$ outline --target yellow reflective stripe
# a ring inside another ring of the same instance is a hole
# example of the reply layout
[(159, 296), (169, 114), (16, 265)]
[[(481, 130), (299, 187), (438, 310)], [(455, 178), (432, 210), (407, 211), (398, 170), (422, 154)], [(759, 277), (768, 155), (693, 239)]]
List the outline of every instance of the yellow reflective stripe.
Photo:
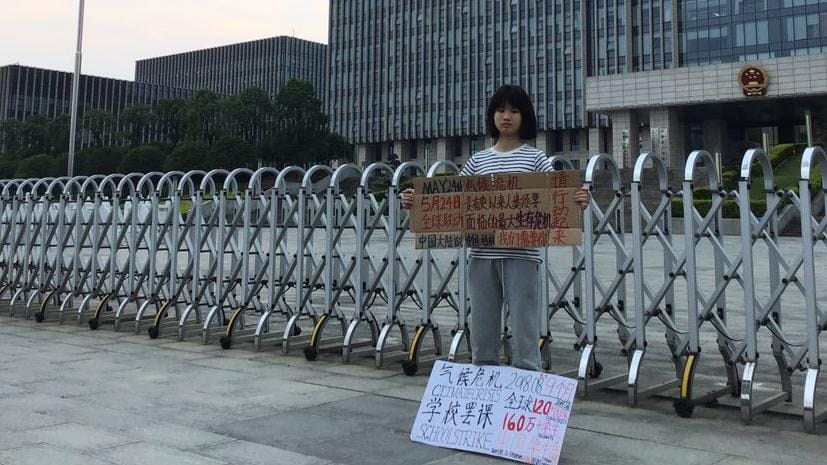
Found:
[(409, 355), (408, 360), (414, 360), (414, 356), (416, 351), (417, 345), (422, 336), (427, 328), (427, 325), (421, 325), (417, 330), (414, 337), (413, 341), (409, 350)]
[(694, 368), (695, 358), (695, 354), (690, 354), (687, 358), (684, 368), (684, 371), (681, 386), (681, 393), (680, 391), (681, 398), (685, 399), (688, 398), (688, 393), (691, 374)]
[(230, 336), (232, 331), (232, 329), (237, 318), (240, 314), (242, 311), (244, 307), (240, 307), (236, 309), (236, 310), (233, 314), (226, 328), (225, 333), (226, 336)]
[(98, 305), (95, 312), (95, 318), (99, 318), (102, 310), (106, 305), (107, 304), (109, 299), (110, 299), (111, 294), (107, 294), (101, 301)]
[(55, 290), (50, 291), (46, 298), (41, 302), (40, 309), (40, 313), (45, 313), (45, 308), (48, 302), (54, 295), (57, 291), (57, 289), (53, 289)]
[(315, 325), (311, 334), (310, 343), (311, 347), (315, 345), (318, 333), (328, 317), (327, 313), (321, 315), (316, 325)]
[(156, 314), (154, 321), (154, 326), (157, 326), (156, 327), (160, 325), (160, 321), (163, 316), (166, 312), (168, 308), (172, 301), (167, 301), (161, 306), (160, 310)]

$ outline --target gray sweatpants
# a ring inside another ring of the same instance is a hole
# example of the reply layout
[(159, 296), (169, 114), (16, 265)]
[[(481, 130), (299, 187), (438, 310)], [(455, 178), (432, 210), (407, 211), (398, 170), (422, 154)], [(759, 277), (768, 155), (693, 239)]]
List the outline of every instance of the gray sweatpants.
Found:
[(512, 363), (515, 367), (537, 371), (541, 369), (539, 345), (541, 314), (538, 298), (539, 276), (539, 264), (528, 260), (516, 259), (489, 259), (471, 258), (468, 271), (468, 284), (471, 308), (470, 336), (473, 363), (479, 365), (498, 365), (500, 336), (504, 327), (501, 316), (503, 303), (508, 307), (510, 316)]

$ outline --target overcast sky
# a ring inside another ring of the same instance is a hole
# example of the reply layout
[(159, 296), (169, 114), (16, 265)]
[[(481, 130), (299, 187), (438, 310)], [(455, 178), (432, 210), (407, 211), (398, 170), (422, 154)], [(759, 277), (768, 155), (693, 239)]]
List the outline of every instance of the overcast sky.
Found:
[[(329, 0), (86, 0), (83, 45), (83, 73), (125, 79), (134, 79), (134, 61), (140, 59), (281, 35), (293, 35), (299, 38), (327, 43)], [(0, 66), (17, 63), (24, 65), (67, 71), (73, 70), (76, 41), (79, 0), (0, 0)]]

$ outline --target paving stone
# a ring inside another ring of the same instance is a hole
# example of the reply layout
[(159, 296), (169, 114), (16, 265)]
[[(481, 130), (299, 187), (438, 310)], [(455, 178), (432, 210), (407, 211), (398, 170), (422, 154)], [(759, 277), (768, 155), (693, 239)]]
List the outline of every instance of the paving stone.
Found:
[(322, 458), (301, 454), (278, 448), (240, 440), (236, 440), (200, 449), (197, 453), (216, 459), (223, 460), (234, 465), (329, 465), (330, 461)]
[(748, 458), (733, 456), (729, 456), (714, 465), (770, 465), (774, 463), (770, 461), (758, 460), (754, 458)]
[(144, 442), (139, 442), (95, 452), (94, 457), (124, 465), (227, 465), (232, 462), (211, 459), (201, 455), (168, 447), (151, 444)]
[[(152, 423), (153, 419), (147, 415), (145, 411), (138, 414), (129, 412), (117, 405), (113, 406), (99, 402), (93, 397), (83, 399), (79, 398), (71, 398), (72, 402), (65, 407), (49, 411), (49, 414), (66, 422), (73, 422), (113, 431), (125, 431), (134, 426)], [(144, 408), (146, 409), (152, 405), (145, 401)]]
[(49, 445), (41, 444), (37, 444), (8, 450), (0, 451), (0, 464), (7, 465), (42, 465), (46, 464), (63, 465), (113, 465), (113, 462), (98, 457), (94, 457), (69, 450), (54, 447)]
[(35, 444), (39, 442), (37, 439), (28, 434), (24, 431), (7, 429), (5, 428), (0, 428), (0, 451), (9, 449), (18, 448), (23, 446)]
[[(118, 335), (107, 329), (96, 332), (51, 331), (47, 325), (0, 317), (0, 450), (0, 465), (35, 463), (210, 464), (306, 463), (324, 465), (379, 464), (472, 464), (506, 463), (498, 459), (412, 443), (408, 435), (427, 380), (427, 366), (413, 379), (402, 375), (395, 364), (378, 371), (369, 357), (344, 365), (337, 356), (308, 363), (299, 350), (283, 357), (277, 350), (254, 353), (243, 347), (224, 352), (216, 345), (204, 346), (195, 338), (189, 341), (151, 341), (146, 336)], [(824, 440), (825, 426), (815, 435), (802, 434), (800, 419), (772, 414), (759, 415), (752, 425), (741, 425), (737, 408), (697, 408), (692, 419), (677, 419), (667, 398), (644, 399), (639, 408), (627, 408), (625, 391), (598, 391), (587, 401), (577, 400), (560, 464), (633, 464), (742, 465), (748, 463), (800, 464), (822, 462), (827, 450)], [(560, 319), (553, 321), (555, 367), (576, 366), (578, 354), (572, 350), (571, 322)], [(605, 341), (597, 353), (609, 374), (624, 371), (625, 358), (614, 345), (616, 325), (602, 324), (597, 334)], [(674, 370), (661, 337), (652, 337), (645, 361), (647, 382)], [(720, 357), (713, 353), (702, 360), (697, 382), (709, 387), (721, 381), (723, 374)], [(774, 390), (777, 376), (771, 363), (762, 363), (757, 388)], [(800, 316), (792, 314), (784, 322), (793, 330), (803, 327)], [(453, 311), (434, 314), (443, 326), (450, 327)], [(704, 331), (701, 341), (714, 349), (715, 332)], [(800, 383), (794, 379), (795, 396), (800, 395)], [(106, 344), (87, 344), (90, 338)], [(769, 338), (758, 338), (768, 348)]]
[(62, 423), (28, 430), (27, 434), (38, 441), (49, 444), (62, 449), (74, 449), (79, 451), (86, 452), (134, 442), (126, 437), (115, 434), (109, 431), (75, 423)]
[(26, 391), (18, 387), (3, 383), (0, 383), (0, 398), (10, 397), (21, 394)]
[(507, 462), (502, 459), (479, 454), (465, 453), (458, 453), (430, 462), (424, 465), (502, 465)]
[(57, 424), (65, 422), (64, 419), (54, 416), (33, 412), (31, 408), (24, 405), (17, 407), (0, 407), (0, 412), (2, 412), (2, 427), (12, 431), (16, 431), (21, 432), (29, 429)]
[(164, 422), (165, 423), (138, 424), (119, 433), (134, 440), (143, 441), (152, 444), (156, 444), (184, 450), (199, 449), (235, 440), (229, 437), (208, 432), (200, 429)]
[(561, 465), (572, 463), (583, 464), (604, 465), (610, 456), (612, 465), (637, 465), (642, 463), (680, 465), (713, 465), (723, 460), (726, 456), (705, 451), (701, 449), (702, 445), (695, 449), (665, 445), (656, 441), (630, 440), (626, 438), (583, 430), (571, 429), (567, 432), (560, 460)]
[[(366, 395), (358, 398), (329, 403), (317, 408), (300, 409), (228, 424), (220, 426), (222, 433), (245, 440), (298, 452), (313, 451), (313, 455), (345, 464), (399, 464), (422, 463), (449, 455), (447, 451), (414, 443), (409, 440), (410, 429), (417, 406), (411, 402), (397, 400)], [(371, 450), (379, 452), (375, 454), (363, 453)], [(302, 428), (295, 428), (295, 424), (303, 424)]]

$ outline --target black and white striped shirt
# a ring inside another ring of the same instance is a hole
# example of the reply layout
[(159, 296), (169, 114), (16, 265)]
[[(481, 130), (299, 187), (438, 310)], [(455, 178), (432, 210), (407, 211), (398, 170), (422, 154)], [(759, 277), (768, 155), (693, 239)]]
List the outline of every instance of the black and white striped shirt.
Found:
[[(473, 155), (461, 170), (460, 175), (485, 175), (489, 174), (550, 171), (554, 169), (549, 159), (543, 151), (526, 144), (507, 152), (499, 152), (492, 147), (481, 151)], [(473, 258), (490, 259), (504, 259), (509, 258), (540, 261), (538, 249), (506, 248), (471, 248), (469, 256)]]

